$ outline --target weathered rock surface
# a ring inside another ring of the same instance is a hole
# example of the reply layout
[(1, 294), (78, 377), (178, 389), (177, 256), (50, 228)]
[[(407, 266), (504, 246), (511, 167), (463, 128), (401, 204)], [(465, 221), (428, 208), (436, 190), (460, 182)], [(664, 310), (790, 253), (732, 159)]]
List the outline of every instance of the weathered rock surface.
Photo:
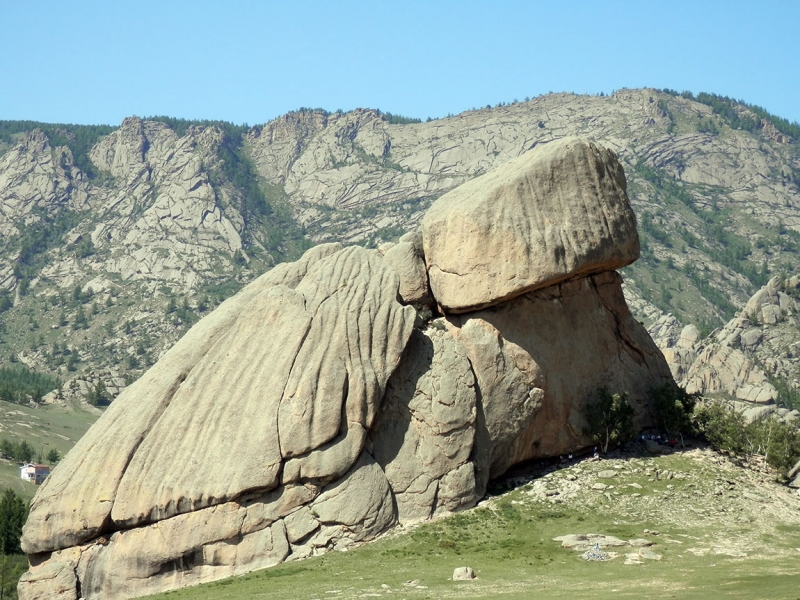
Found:
[(800, 380), (800, 330), (797, 319), (800, 308), (800, 292), (792, 277), (784, 281), (776, 276), (752, 296), (744, 308), (723, 327), (702, 340), (695, 327), (690, 325), (677, 334), (679, 327), (673, 316), (665, 316), (649, 329), (662, 350), (676, 381), (690, 393), (724, 393), (744, 402), (771, 405), (780, 400), (778, 391), (767, 376), (772, 375), (797, 391)]
[(405, 522), (426, 519), (442, 511), (450, 512), (472, 504), (483, 495), (483, 489), (476, 488), (474, 466), (470, 460), (475, 436), (476, 408), (475, 377), (464, 349), (445, 329), (440, 319), (423, 331), (415, 330), (400, 364), (389, 383), (381, 414), (370, 436), (375, 458), (383, 468), (395, 494), (399, 520)]
[(572, 137), (540, 146), (488, 174), (464, 184), (436, 201), (427, 212), (423, 221), (424, 250), (433, 294), (447, 312), (464, 312), (488, 306), (567, 279), (620, 268), (635, 261), (639, 255), (639, 243), (635, 218), (627, 197), (624, 173), (614, 153), (602, 147)]
[[(271, 280), (290, 271), (302, 271), (309, 259), (289, 267), (269, 272), (223, 304), (189, 331), (160, 361), (116, 400), (105, 413), (100, 424), (91, 428), (40, 488), (31, 506), (31, 517), (26, 524), (24, 542), (26, 552), (33, 554), (70, 546), (90, 539), (100, 533), (109, 518), (119, 483), (131, 458), (164, 411), (174, 394), (198, 362), (233, 325), (249, 302), (259, 294), (268, 291), (272, 286)], [(308, 252), (312, 256), (321, 257), (333, 247), (327, 246)], [(135, 419), (131, 415), (131, 410), (135, 410)]]
[(429, 304), (431, 300), (428, 282), (428, 276), (424, 260), (423, 242), (421, 232), (412, 232), (401, 237), (398, 243), (386, 251), (383, 258), (393, 268), (400, 278), (400, 285), (399, 294), (405, 303)]
[[(243, 532), (253, 509), (239, 515), (245, 495), (259, 499), (277, 487), (282, 491), (306, 484), (318, 488), (337, 478), (341, 481), (320, 496), (317, 510), (323, 522), (335, 523), (358, 541), (388, 527), (394, 517), (388, 484), (379, 466), (356, 465), (389, 377), (399, 362), (414, 321), (414, 310), (396, 303), (398, 277), (376, 254), (354, 247), (339, 251), (330, 247), (317, 250), (296, 270), (308, 272), (295, 289), (271, 283), (269, 274), (252, 284), (200, 323), (159, 364), (121, 396), (40, 491), (25, 529), (25, 549), (32, 554), (56, 551), (87, 542), (94, 551), (81, 553), (82, 589), (85, 597), (109, 598), (133, 595), (130, 579), (149, 578), (188, 552), (204, 552), (195, 573), (177, 574), (179, 581), (154, 578), (151, 591), (222, 576), (283, 560), (290, 553), (282, 523), (266, 533)], [(229, 522), (241, 529), (229, 532), (210, 515), (221, 506), (234, 513)], [(208, 543), (242, 537), (236, 548), (209, 550)], [(147, 535), (170, 538), (174, 553), (147, 539)], [(283, 282), (299, 279), (287, 268), (276, 274)], [(96, 536), (116, 531), (100, 551)], [(143, 574), (120, 567), (130, 563), (143, 570)], [(363, 495), (377, 477), (374, 494)], [(164, 526), (177, 528), (165, 533)]]
[(601, 386), (613, 392), (627, 391), (637, 412), (637, 424), (644, 425), (650, 418), (646, 406), (647, 390), (672, 381), (664, 359), (644, 329), (628, 312), (621, 289), (621, 278), (616, 273), (608, 272), (532, 292), (501, 305), (466, 315), (449, 317), (455, 336), (465, 347), (476, 374), (480, 395), (479, 413), (483, 413), (490, 440), (488, 447), (477, 451), (488, 451), (489, 477), (496, 477), (511, 464), (536, 457), (559, 455), (587, 443), (582, 433), (585, 423), (582, 410)]
[[(419, 233), (373, 250), (329, 244), (310, 249), (298, 262), (279, 266), (250, 284), (198, 324), (143, 377), (124, 391), (39, 490), (24, 530), (23, 547), (31, 556), (31, 569), (18, 586), (21, 600), (59, 594), (96, 600), (133, 597), (229, 576), (371, 540), (396, 523), (418, 521), (473, 506), (484, 493), (487, 482), (520, 461), (572, 451), (590, 443), (583, 431), (583, 410), (600, 387), (630, 394), (639, 425), (649, 425), (647, 390), (672, 380), (665, 362), (641, 325), (630, 316), (622, 294), (621, 277), (613, 271), (616, 237), (585, 238), (586, 231), (577, 232), (583, 246), (567, 235), (556, 255), (565, 256), (579, 246), (587, 257), (607, 257), (564, 274), (571, 278), (481, 310), (431, 319), (430, 304), (443, 304), (430, 293)], [(111, 139), (100, 160), (115, 174), (146, 175), (139, 152), (116, 152)], [(611, 155), (581, 142), (568, 141), (551, 153), (576, 147), (598, 159)], [(593, 194), (598, 180), (577, 178), (573, 188), (579, 199), (587, 187)], [(604, 185), (624, 186), (623, 174), (603, 171)], [(491, 298), (504, 298), (503, 281), (485, 287)], [(547, 167), (552, 175), (576, 166), (568, 160), (567, 166)], [(617, 254), (628, 256), (635, 230)], [(530, 238), (542, 252), (554, 241)], [(447, 232), (432, 232), (431, 247)], [(538, 177), (541, 160), (528, 167)], [(516, 196), (502, 201), (515, 208)], [(499, 205), (511, 220), (516, 213)]]

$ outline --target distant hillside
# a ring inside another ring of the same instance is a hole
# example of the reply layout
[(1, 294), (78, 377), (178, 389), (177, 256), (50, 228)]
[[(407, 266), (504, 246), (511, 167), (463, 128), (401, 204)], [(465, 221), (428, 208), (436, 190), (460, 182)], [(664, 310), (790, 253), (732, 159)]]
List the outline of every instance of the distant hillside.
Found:
[(331, 239), (372, 246), (415, 227), (432, 201), (450, 189), (548, 140), (574, 135), (592, 139), (616, 150), (624, 165), (642, 239), (642, 260), (625, 270), (628, 299), (639, 319), (649, 325), (670, 311), (680, 324), (696, 323), (705, 334), (729, 320), (772, 275), (792, 275), (800, 261), (800, 141), (799, 127), (759, 108), (714, 95), (623, 89), (609, 96), (547, 95), (528, 101), (472, 111), (425, 123), (365, 108), (342, 114), (304, 108), (254, 128), (162, 117), (126, 119), (119, 128), (0, 121), (0, 368), (17, 361), (69, 382), (61, 394), (105, 400), (157, 359), (194, 321), (274, 263), (295, 258), (309, 245)]

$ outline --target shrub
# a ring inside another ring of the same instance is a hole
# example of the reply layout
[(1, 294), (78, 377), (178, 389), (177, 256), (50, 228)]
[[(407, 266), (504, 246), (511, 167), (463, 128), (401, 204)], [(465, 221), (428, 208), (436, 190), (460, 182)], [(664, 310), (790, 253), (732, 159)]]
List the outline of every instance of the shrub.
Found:
[(780, 421), (770, 416), (747, 423), (744, 417), (731, 405), (720, 400), (712, 400), (698, 405), (694, 414), (695, 423), (708, 442), (714, 449), (728, 452), (737, 456), (750, 456), (757, 455), (764, 456), (767, 463), (774, 468), (783, 476), (800, 460), (800, 431), (794, 426)]
[(597, 400), (586, 405), (584, 415), (587, 425), (583, 433), (601, 446), (603, 452), (607, 452), (609, 445), (630, 440), (633, 435), (633, 423), (634, 409), (629, 403), (627, 393), (611, 395), (606, 388), (598, 388), (597, 393)]
[(735, 455), (742, 455), (747, 445), (745, 438), (745, 429), (746, 425), (744, 417), (729, 404), (721, 400), (711, 400), (698, 405), (693, 417), (696, 426), (699, 432), (703, 434), (707, 442), (716, 450), (729, 452)]
[(688, 394), (685, 390), (674, 384), (666, 384), (648, 391), (658, 424), (668, 435), (694, 434), (695, 430), (692, 417), (697, 400), (697, 395)]

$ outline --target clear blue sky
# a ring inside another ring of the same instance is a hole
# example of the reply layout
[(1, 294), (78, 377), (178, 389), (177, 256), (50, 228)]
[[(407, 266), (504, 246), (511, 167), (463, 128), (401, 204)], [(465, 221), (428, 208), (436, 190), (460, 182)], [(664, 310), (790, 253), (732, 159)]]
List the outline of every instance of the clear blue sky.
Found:
[(222, 119), (240, 123), (258, 124), (301, 106), (349, 110), (360, 106), (424, 118), (556, 91), (596, 93), (627, 87), (652, 87), (711, 92), (741, 98), (791, 120), (800, 121), (800, 1), (610, 0), (582, 1), (335, 1), (329, 2), (126, 0), (0, 0), (0, 119), (29, 119), (50, 122), (118, 124), (126, 115), (167, 115), (186, 118)]

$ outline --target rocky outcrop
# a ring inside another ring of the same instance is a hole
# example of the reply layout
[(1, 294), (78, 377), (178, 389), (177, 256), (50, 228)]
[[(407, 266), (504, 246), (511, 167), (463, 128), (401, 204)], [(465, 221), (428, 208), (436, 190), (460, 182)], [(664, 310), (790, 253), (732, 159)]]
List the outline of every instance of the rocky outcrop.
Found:
[[(76, 376), (118, 367), (128, 379), (138, 377), (184, 333), (195, 315), (164, 314), (174, 302), (199, 316), (278, 261), (295, 259), (305, 248), (304, 236), (316, 243), (336, 240), (376, 247), (418, 227), (430, 204), (447, 192), (555, 140), (574, 136), (603, 142), (626, 168), (629, 200), (640, 221), (654, 225), (639, 231), (646, 260), (627, 267), (625, 294), (634, 315), (648, 326), (670, 308), (680, 322), (717, 326), (732, 307), (742, 308), (755, 291), (753, 273), (764, 267), (770, 273), (785, 271), (797, 257), (800, 223), (794, 142), (781, 145), (768, 127), (744, 132), (702, 103), (650, 89), (622, 90), (607, 96), (549, 94), (527, 101), (470, 111), (424, 123), (400, 123), (376, 110), (358, 109), (346, 113), (300, 110), (247, 130), (171, 119), (127, 118), (118, 128), (56, 125), (2, 136), (0, 143), (0, 306), (11, 306), (1, 317), (8, 331), (27, 331), (31, 313), (41, 329), (34, 335), (5, 336), (8, 353), (64, 380), (72, 377), (61, 355), (50, 352), (54, 341), (80, 350)], [(44, 310), (45, 303), (91, 284), (104, 291), (87, 329), (70, 327), (77, 308), (66, 308), (67, 327), (59, 323), (60, 310)], [(715, 123), (718, 134), (698, 131), (700, 124)], [(738, 249), (752, 250), (743, 263)]]
[(534, 458), (559, 455), (586, 444), (583, 408), (593, 400), (598, 388), (629, 391), (638, 416), (638, 426), (644, 426), (651, 419), (646, 405), (648, 390), (672, 381), (663, 357), (644, 329), (631, 315), (625, 303), (618, 273), (607, 272), (532, 292), (499, 306), (468, 314), (449, 317), (455, 336), (465, 347), (476, 374), (481, 393), (481, 406), (490, 440), (488, 478), (496, 477), (513, 464)]
[(566, 279), (624, 267), (639, 258), (639, 245), (635, 217), (626, 196), (626, 182), (622, 168), (613, 152), (576, 139), (567, 138), (538, 147), (486, 175), (465, 184), (436, 201), (427, 212), (423, 221), (424, 248), (433, 295), (447, 312), (465, 312), (498, 303), (529, 291), (555, 284)]
[(173, 281), (191, 289), (211, 270), (219, 255), (232, 255), (242, 248), (244, 221), (241, 208), (230, 195), (215, 189), (211, 182), (210, 168), (218, 164), (215, 154), (224, 136), (217, 128), (192, 129), (181, 138), (165, 124), (132, 117), (124, 120), (120, 128), (93, 147), (90, 157), (98, 168), (111, 174), (123, 187), (122, 193), (112, 193), (102, 207), (111, 219), (91, 233), (93, 244), (108, 248), (110, 256), (106, 270), (120, 275), (124, 279)]
[(74, 166), (71, 151), (65, 147), (52, 147), (48, 138), (41, 130), (35, 129), (24, 136), (15, 147), (0, 157), (0, 236), (5, 239), (12, 238), (19, 234), (18, 226), (39, 222), (41, 213), (59, 213), (71, 210), (85, 209), (88, 195), (88, 185), (82, 173)]
[[(253, 282), (192, 328), (150, 371), (126, 389), (48, 478), (32, 503), (22, 542), (32, 567), (19, 584), (20, 599), (56, 596), (94, 600), (132, 597), (225, 577), (373, 539), (395, 523), (418, 521), (472, 506), (484, 493), (487, 482), (518, 462), (578, 449), (591, 443), (584, 433), (584, 408), (600, 387), (629, 393), (640, 426), (649, 425), (647, 390), (670, 381), (668, 367), (643, 328), (627, 312), (619, 275), (609, 270), (617, 255), (630, 257), (635, 231), (615, 250), (615, 236), (584, 239), (583, 257), (611, 256), (560, 273), (557, 283), (507, 299), (505, 288), (487, 288), (491, 306), (467, 313), (448, 312), (431, 320), (430, 304), (447, 307), (427, 285), (433, 262), (424, 255), (419, 233), (402, 237), (398, 244), (374, 250), (330, 244), (311, 249), (298, 262), (281, 265)], [(597, 146), (573, 140), (534, 154), (528, 167), (533, 174), (552, 168), (551, 156), (580, 147), (583, 159), (564, 163), (553, 172), (559, 182), (570, 180), (569, 170), (580, 173), (585, 158), (602, 158), (616, 194), (624, 178), (610, 167), (612, 154)], [(504, 209), (505, 178), (487, 175), (469, 187), (499, 201), (499, 212), (512, 221), (553, 203), (543, 190), (530, 192), (525, 211), (511, 198)], [(597, 181), (573, 176), (574, 193), (557, 195), (566, 215), (582, 213)], [(527, 242), (530, 274), (554, 249), (534, 236)], [(109, 150), (103, 156), (110, 168), (136, 172), (140, 153), (118, 155)], [(425, 245), (441, 248), (435, 228), (424, 233)]]
[(446, 331), (443, 319), (434, 321), (424, 330), (415, 330), (407, 347), (402, 362), (390, 381), (381, 414), (370, 436), (374, 457), (383, 468), (395, 494), (399, 519), (404, 522), (425, 519), (444, 511), (450, 512), (472, 505), (483, 493), (483, 488), (475, 484), (475, 467), (472, 460), (477, 414), (477, 393), (475, 377), (465, 349)]
[(743, 402), (771, 405), (780, 400), (779, 392), (769, 380), (770, 375), (796, 390), (800, 376), (800, 357), (798, 353), (798, 325), (797, 316), (800, 311), (800, 280), (795, 276), (784, 280), (775, 276), (749, 300), (744, 309), (724, 326), (703, 340), (692, 324), (680, 331), (673, 317), (664, 317), (651, 328), (654, 339), (658, 340), (675, 380), (689, 392), (705, 394), (723, 393)]

